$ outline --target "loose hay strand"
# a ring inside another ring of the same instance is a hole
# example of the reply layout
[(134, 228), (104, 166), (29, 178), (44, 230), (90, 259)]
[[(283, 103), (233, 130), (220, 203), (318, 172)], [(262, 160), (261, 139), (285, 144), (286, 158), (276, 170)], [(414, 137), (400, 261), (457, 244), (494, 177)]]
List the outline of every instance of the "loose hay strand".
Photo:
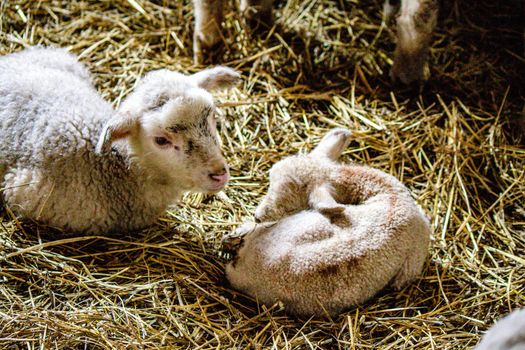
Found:
[[(265, 35), (250, 37), (234, 4), (226, 9), (224, 27), (225, 49), (219, 59), (242, 72), (243, 82), (233, 91), (217, 96), (223, 117), (219, 127), (225, 154), (232, 168), (232, 180), (223, 193), (217, 196), (187, 195), (180, 206), (171, 208), (152, 228), (118, 237), (104, 237), (99, 231), (85, 237), (52, 240), (53, 230), (18, 220), (8, 207), (0, 214), (0, 348), (189, 349), (233, 348), (322, 349), (463, 349), (474, 345), (495, 319), (525, 304), (525, 152), (522, 132), (518, 131), (524, 100), (524, 69), (521, 44), (522, 26), (517, 0), (501, 3), (473, 0), (444, 2), (431, 54), (432, 77), (421, 96), (391, 86), (386, 75), (392, 63), (394, 28), (382, 24), (382, 1), (290, 0), (276, 3), (277, 25)], [(427, 264), (421, 279), (399, 292), (389, 290), (333, 320), (319, 319), (298, 320), (284, 315), (282, 304), (263, 306), (228, 287), (223, 278), (224, 260), (218, 250), (221, 237), (250, 217), (268, 185), (268, 168), (282, 157), (311, 149), (329, 128), (346, 127), (352, 130), (355, 138), (342, 159), (370, 165), (401, 178), (430, 218), (434, 231)], [(0, 1), (0, 55), (38, 44), (67, 47), (89, 66), (96, 86), (103, 96), (118, 106), (144, 72), (163, 67), (191, 74), (202, 68), (192, 64), (192, 14), (190, 1), (142, 0), (96, 1), (15, 1)]]

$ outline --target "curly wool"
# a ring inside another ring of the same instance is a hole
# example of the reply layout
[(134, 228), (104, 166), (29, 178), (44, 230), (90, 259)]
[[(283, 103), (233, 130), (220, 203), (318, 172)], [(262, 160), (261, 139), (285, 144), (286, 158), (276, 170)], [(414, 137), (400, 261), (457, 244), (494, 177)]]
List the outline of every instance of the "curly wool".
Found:
[(150, 186), (134, 174), (127, 159), (116, 152), (104, 155), (95, 154), (95, 148), (105, 122), (115, 113), (111, 105), (100, 96), (90, 83), (88, 71), (74, 56), (61, 49), (49, 49), (35, 48), (0, 58), (0, 140), (0, 155), (3, 171), (0, 175), (6, 203), (12, 203), (12, 209), (20, 215), (75, 232), (137, 229), (155, 220), (165, 208), (167, 197), (175, 198), (179, 194), (168, 188)]

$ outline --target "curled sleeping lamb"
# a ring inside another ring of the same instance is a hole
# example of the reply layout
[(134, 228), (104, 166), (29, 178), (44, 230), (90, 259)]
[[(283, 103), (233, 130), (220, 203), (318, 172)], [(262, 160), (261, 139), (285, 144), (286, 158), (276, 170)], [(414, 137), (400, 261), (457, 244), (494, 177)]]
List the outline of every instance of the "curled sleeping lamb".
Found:
[(268, 192), (256, 210), (255, 216), (259, 223), (246, 223), (224, 241), (225, 247), (234, 252), (235, 258), (226, 265), (226, 276), (233, 287), (250, 295), (267, 304), (282, 301), (290, 313), (304, 316), (329, 314), (334, 316), (347, 308), (365, 301), (387, 286), (400, 289), (419, 276), (426, 259), (431, 231), (428, 221), (414, 201), (406, 187), (391, 175), (366, 166), (337, 163), (337, 159), (349, 142), (350, 132), (344, 129), (335, 129), (328, 133), (310, 154), (289, 157), (275, 164), (270, 171), (270, 186)]

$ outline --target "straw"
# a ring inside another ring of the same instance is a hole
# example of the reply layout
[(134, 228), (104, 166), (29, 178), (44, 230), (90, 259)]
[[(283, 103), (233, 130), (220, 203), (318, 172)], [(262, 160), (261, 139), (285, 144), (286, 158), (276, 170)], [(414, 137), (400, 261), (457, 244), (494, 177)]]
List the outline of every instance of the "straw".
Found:
[[(223, 106), (219, 126), (225, 155), (232, 169), (232, 180), (221, 196), (188, 195), (147, 230), (108, 238), (98, 231), (84, 237), (63, 239), (54, 230), (16, 218), (8, 207), (0, 213), (0, 348), (55, 349), (461, 349), (473, 346), (496, 319), (525, 304), (525, 154), (522, 131), (518, 127), (524, 102), (524, 67), (520, 2), (515, 0), (505, 2), (457, 0), (444, 3), (430, 56), (432, 77), (422, 94), (391, 84), (387, 76), (393, 60), (395, 29), (381, 24), (382, 1), (291, 0), (275, 2), (277, 25), (266, 35), (253, 36), (246, 31), (235, 2), (226, 7), (224, 28), (225, 48), (219, 60), (241, 71), (244, 81), (231, 92), (218, 95), (216, 100)], [(252, 219), (255, 208), (268, 187), (268, 169), (281, 158), (312, 148), (331, 127), (348, 127), (356, 137), (342, 157), (344, 161), (370, 165), (402, 179), (431, 220), (434, 231), (428, 259), (422, 278), (400, 292), (386, 290), (365, 304), (353, 307), (335, 319), (296, 319), (285, 314), (282, 305), (263, 305), (230, 289), (223, 277), (225, 259), (219, 249), (220, 239), (243, 221)], [(138, 78), (148, 71), (163, 67), (191, 74), (203, 68), (192, 64), (192, 7), (190, 1), (121, 0), (117, 1), (17, 1), (0, 1), (0, 54), (7, 54), (37, 44), (67, 47), (89, 66), (96, 88), (116, 106), (133, 88)]]

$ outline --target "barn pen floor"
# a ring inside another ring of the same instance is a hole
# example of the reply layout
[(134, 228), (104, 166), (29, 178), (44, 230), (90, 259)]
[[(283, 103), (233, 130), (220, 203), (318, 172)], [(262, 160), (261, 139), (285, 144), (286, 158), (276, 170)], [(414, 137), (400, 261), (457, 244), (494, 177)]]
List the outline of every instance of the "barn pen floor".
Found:
[[(381, 0), (277, 0), (278, 26), (266, 36), (252, 38), (246, 34), (238, 14), (230, 5), (225, 14), (226, 46), (219, 59), (242, 72), (243, 82), (231, 92), (218, 95), (223, 111), (219, 127), (225, 154), (232, 168), (232, 182), (220, 196), (187, 195), (180, 207), (169, 210), (154, 226), (141, 232), (106, 239), (97, 232), (90, 236), (52, 240), (47, 228), (18, 220), (5, 208), (0, 215), (0, 349), (218, 349), (463, 349), (473, 346), (494, 320), (525, 304), (525, 153), (523, 131), (519, 127), (525, 92), (521, 1), (444, 0), (431, 52), (431, 79), (421, 94), (389, 84), (388, 71), (392, 63), (393, 30), (381, 25)], [(224, 259), (218, 250), (221, 237), (251, 215), (268, 185), (267, 170), (281, 157), (311, 148), (328, 129), (347, 126), (356, 136), (342, 159), (376, 167), (400, 178), (410, 189), (419, 204), (431, 218), (434, 231), (428, 260), (422, 278), (400, 292), (386, 290), (369, 302), (332, 319), (295, 319), (287, 316), (280, 305), (266, 307), (227, 288), (223, 279)], [(88, 64), (98, 90), (117, 106), (144, 72), (163, 67), (190, 73), (200, 69), (192, 64), (192, 14), (190, 0), (44, 1), (0, 0), (0, 55), (38, 44), (66, 47)]]

